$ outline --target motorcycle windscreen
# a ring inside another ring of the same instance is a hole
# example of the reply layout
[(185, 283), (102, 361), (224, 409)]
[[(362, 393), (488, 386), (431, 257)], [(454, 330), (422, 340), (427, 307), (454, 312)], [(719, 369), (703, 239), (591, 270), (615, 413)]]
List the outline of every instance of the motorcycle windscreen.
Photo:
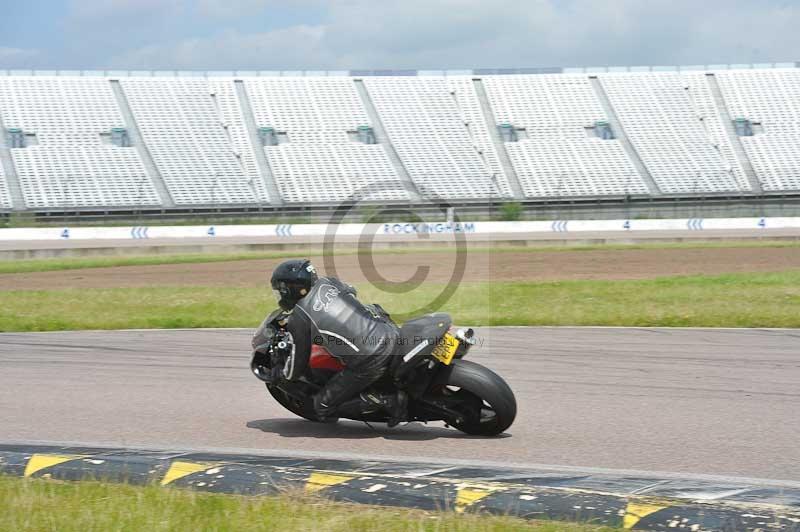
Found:
[(267, 316), (254, 333), (251, 344), (253, 349), (261, 349), (269, 346), (276, 330), (271, 325), (274, 320), (284, 312), (280, 309), (276, 309)]

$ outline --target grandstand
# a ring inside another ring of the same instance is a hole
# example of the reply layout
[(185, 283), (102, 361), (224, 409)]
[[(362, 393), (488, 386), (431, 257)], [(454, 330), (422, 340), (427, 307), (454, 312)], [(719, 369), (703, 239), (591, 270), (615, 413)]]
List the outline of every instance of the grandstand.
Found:
[(0, 72), (0, 211), (54, 212), (269, 208), (273, 213), (294, 206), (333, 206), (341, 202), (364, 200), (382, 204), (413, 205), (421, 198), (465, 204), (492, 201), (628, 201), (639, 199), (793, 196), (800, 192), (800, 70), (793, 64), (754, 68), (702, 67), (687, 69), (561, 69), (502, 71), (417, 72), (216, 73)]
[(350, 137), (361, 127), (370, 125), (366, 110), (351, 79), (340, 77), (307, 77), (297, 78), (249, 79), (242, 83), (249, 97), (255, 123), (272, 129), (276, 138), (262, 146), (283, 201), (301, 203), (339, 202), (353, 197), (362, 190), (368, 190), (371, 200), (409, 200), (408, 192), (401, 188), (395, 190), (384, 185), (396, 182), (398, 178), (383, 145), (352, 142)]
[(775, 191), (800, 189), (800, 102), (800, 71), (745, 70), (721, 72), (717, 75), (723, 95), (732, 116), (751, 128), (750, 135), (741, 137), (742, 144), (765, 190)]
[(4, 136), (12, 157), (3, 157), (14, 169), (6, 168), (6, 181), (15, 175), (25, 203), (19, 206), (19, 198), (12, 198), (13, 207), (31, 209), (64, 209), (80, 207), (121, 207), (133, 205), (158, 205), (160, 201), (135, 150), (129, 147), (115, 147), (107, 143), (112, 129), (125, 127), (124, 121), (115, 101), (108, 80), (65, 77), (0, 77), (0, 110)]
[(648, 192), (643, 180), (625, 154), (619, 140), (587, 135), (587, 128), (607, 118), (586, 75), (543, 75), (489, 76), (484, 80), (497, 123), (508, 124), (525, 136), (505, 145), (526, 197), (585, 196), (644, 194)]
[(11, 209), (11, 203), (10, 196), (8, 192), (5, 176), (2, 165), (0, 165), (0, 209)]
[(373, 77), (364, 79), (364, 84), (387, 131), (389, 137), (410, 177), (423, 196), (431, 194), (448, 199), (463, 198), (509, 197), (508, 186), (502, 178), (493, 180), (493, 170), (482, 158), (470, 132), (479, 128), (482, 133), (486, 130), (485, 120), (482, 124), (472, 124), (460, 109), (445, 78), (421, 77)]

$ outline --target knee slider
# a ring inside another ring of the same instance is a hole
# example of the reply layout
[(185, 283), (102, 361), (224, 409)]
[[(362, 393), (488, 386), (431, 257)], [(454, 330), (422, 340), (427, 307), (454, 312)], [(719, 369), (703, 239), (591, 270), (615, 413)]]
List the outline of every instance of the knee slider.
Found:
[(313, 397), (313, 407), (318, 416), (325, 417), (333, 413), (334, 409), (333, 407), (329, 406), (329, 403), (325, 402), (325, 398), (322, 397), (323, 393), (319, 393)]
[(386, 364), (370, 364), (365, 367), (359, 369), (358, 373), (359, 377), (365, 381), (373, 382), (382, 376), (385, 370)]

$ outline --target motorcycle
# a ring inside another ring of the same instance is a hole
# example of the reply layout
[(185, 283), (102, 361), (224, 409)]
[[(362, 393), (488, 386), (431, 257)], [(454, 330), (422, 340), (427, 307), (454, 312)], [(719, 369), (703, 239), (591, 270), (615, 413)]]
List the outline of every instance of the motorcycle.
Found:
[[(407, 422), (423, 422), (440, 421), (470, 435), (494, 436), (502, 433), (512, 425), (517, 411), (515, 396), (507, 383), (493, 371), (479, 364), (463, 359), (476, 341), (473, 329), (452, 330), (452, 319), (447, 313), (434, 313), (407, 321), (400, 328), (400, 338), (387, 373), (367, 390), (385, 394), (404, 390), (408, 396)], [(274, 368), (284, 368), (293, 350), (291, 334), (284, 329), (289, 315), (277, 309), (265, 319), (255, 333), (252, 342), (251, 372), (265, 383), (269, 394), (280, 404), (294, 414), (311, 421), (321, 422), (313, 407), (313, 396), (344, 366), (321, 345), (313, 345), (307, 374), (295, 382), (275, 377)], [(365, 413), (354, 420), (370, 422), (385, 422), (389, 417), (384, 411)], [(325, 422), (337, 421), (325, 418)]]

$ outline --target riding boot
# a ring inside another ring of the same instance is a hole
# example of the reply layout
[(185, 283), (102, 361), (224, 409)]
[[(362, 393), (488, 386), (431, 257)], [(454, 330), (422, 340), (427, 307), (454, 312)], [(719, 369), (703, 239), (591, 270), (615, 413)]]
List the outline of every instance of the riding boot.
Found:
[(380, 395), (368, 392), (362, 393), (361, 397), (369, 402), (375, 407), (383, 409), (389, 415), (387, 423), (387, 426), (391, 428), (397, 426), (399, 423), (407, 420), (407, 411), (408, 397), (406, 391), (400, 390), (394, 394), (382, 394)]
[[(358, 402), (348, 406), (347, 413), (340, 413), (340, 408), (343, 404), (359, 398), (358, 394), (383, 375), (390, 361), (390, 356), (385, 354), (366, 357), (352, 356), (345, 359), (346, 368), (333, 376), (323, 388), (314, 396), (314, 407), (317, 414), (321, 419), (334, 417), (338, 415), (350, 417), (350, 414), (358, 409)], [(354, 417), (359, 417), (362, 411)], [(363, 405), (367, 408), (371, 405)]]
[(407, 395), (405, 391), (400, 391), (395, 394), (377, 394), (370, 392), (363, 392), (357, 397), (343, 403), (336, 408), (336, 415), (346, 418), (357, 419), (365, 415), (383, 411), (389, 414), (387, 425), (391, 428), (406, 420), (407, 416)]
[(367, 414), (370, 414), (380, 410), (380, 407), (367, 400), (362, 397), (366, 394), (360, 394), (360, 395), (339, 405), (336, 409), (336, 415), (344, 418), (353, 419), (358, 419)]
[(408, 396), (406, 392), (400, 389), (395, 395), (390, 398), (387, 410), (389, 412), (390, 416), (387, 424), (389, 428), (396, 426), (400, 423), (408, 420)]
[(314, 396), (314, 408), (320, 419), (332, 418), (340, 415), (348, 417), (357, 405), (349, 405), (348, 414), (340, 414), (340, 409), (344, 404), (353, 401), (360, 401), (358, 394), (364, 387), (370, 384), (371, 380), (353, 371), (348, 368), (337, 374)]

